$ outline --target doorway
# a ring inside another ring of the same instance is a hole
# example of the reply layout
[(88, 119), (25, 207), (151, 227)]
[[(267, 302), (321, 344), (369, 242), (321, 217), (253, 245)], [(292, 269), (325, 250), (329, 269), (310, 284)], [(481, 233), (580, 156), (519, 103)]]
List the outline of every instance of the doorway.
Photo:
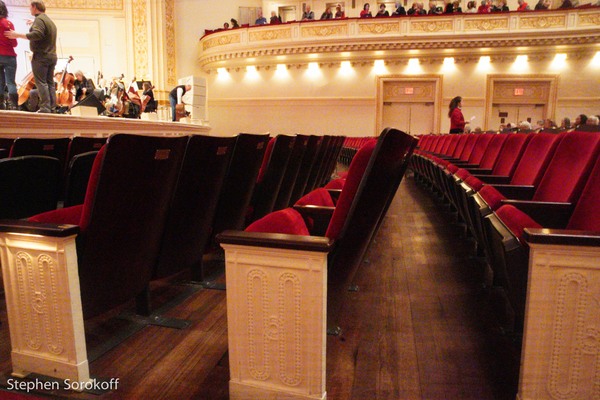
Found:
[(390, 76), (377, 76), (377, 114), (376, 129), (379, 133), (384, 127), (394, 127), (411, 134), (416, 135), (439, 132), (440, 127), (442, 75), (434, 75), (410, 76), (404, 75), (394, 75)]
[(529, 121), (534, 129), (544, 120), (546, 113), (546, 108), (545, 104), (526, 104), (522, 105), (516, 104), (493, 104), (490, 120), (490, 129), (494, 130), (499, 128), (501, 124), (506, 126), (509, 123), (518, 126), (521, 121)]
[(283, 23), (297, 20), (297, 11), (296, 6), (282, 6), (278, 8), (279, 12), (279, 16), (280, 16)]

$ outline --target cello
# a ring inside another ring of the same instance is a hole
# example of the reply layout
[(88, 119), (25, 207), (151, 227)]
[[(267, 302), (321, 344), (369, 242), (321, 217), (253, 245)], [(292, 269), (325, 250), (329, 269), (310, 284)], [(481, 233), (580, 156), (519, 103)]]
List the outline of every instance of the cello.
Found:
[(33, 72), (29, 72), (23, 79), (19, 87), (18, 92), (18, 105), (21, 106), (29, 99), (30, 91), (35, 85), (35, 81), (34, 77)]
[(67, 72), (68, 65), (74, 58), (70, 56), (61, 74), (56, 91), (57, 100), (56, 100), (57, 106), (65, 106), (70, 108), (73, 103), (73, 92), (72, 90), (74, 86), (74, 75)]

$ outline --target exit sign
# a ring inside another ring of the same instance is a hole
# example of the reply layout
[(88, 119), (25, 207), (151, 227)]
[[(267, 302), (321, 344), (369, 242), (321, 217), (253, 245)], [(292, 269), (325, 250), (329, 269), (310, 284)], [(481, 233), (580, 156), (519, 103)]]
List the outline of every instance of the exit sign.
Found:
[(514, 96), (523, 96), (524, 94), (524, 88), (515, 88), (514, 91)]

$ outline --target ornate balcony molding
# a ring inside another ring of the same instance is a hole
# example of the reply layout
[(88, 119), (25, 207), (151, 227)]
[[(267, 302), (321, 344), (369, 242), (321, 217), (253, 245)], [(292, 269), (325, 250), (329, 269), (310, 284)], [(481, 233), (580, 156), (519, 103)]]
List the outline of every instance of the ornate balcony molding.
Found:
[(324, 63), (348, 60), (355, 62), (369, 62), (375, 59), (384, 59), (388, 62), (404, 62), (417, 51), (422, 59), (432, 58), (436, 59), (450, 54), (465, 62), (478, 59), (480, 55), (499, 57), (519, 51), (544, 57), (550, 49), (559, 46), (568, 46), (563, 51), (574, 55), (596, 51), (600, 38), (600, 7), (591, 7), (576, 9), (539, 12), (520, 12), (489, 14), (463, 14), (452, 16), (427, 16), (380, 19), (349, 19), (329, 21), (294, 22), (278, 25), (268, 25), (213, 32), (200, 39), (198, 65), (208, 72), (220, 67), (232, 68), (252, 64), (260, 67), (282, 63), (290, 65), (302, 65), (312, 61)]

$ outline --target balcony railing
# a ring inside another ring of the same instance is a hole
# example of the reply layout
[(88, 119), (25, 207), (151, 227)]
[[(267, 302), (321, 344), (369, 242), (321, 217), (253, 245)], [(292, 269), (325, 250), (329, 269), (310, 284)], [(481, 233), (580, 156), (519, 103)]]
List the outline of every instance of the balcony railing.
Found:
[(430, 55), (451, 51), (467, 55), (473, 53), (473, 49), (489, 49), (493, 53), (503, 49), (525, 47), (542, 51), (555, 46), (573, 46), (593, 49), (600, 41), (600, 7), (581, 7), (575, 9), (563, 10), (477, 14), (460, 14), (428, 16), (409, 16), (361, 19), (357, 18), (317, 21), (290, 22), (285, 24), (256, 26), (217, 31), (207, 34), (200, 39), (198, 63), (203, 69), (209, 70), (221, 67), (232, 67), (246, 65), (250, 62), (259, 65), (282, 63), (306, 62), (308, 55), (316, 55), (322, 61), (338, 61), (343, 53), (344, 59), (357, 60), (380, 58), (382, 54), (388, 57), (407, 57), (410, 50), (424, 51)]

